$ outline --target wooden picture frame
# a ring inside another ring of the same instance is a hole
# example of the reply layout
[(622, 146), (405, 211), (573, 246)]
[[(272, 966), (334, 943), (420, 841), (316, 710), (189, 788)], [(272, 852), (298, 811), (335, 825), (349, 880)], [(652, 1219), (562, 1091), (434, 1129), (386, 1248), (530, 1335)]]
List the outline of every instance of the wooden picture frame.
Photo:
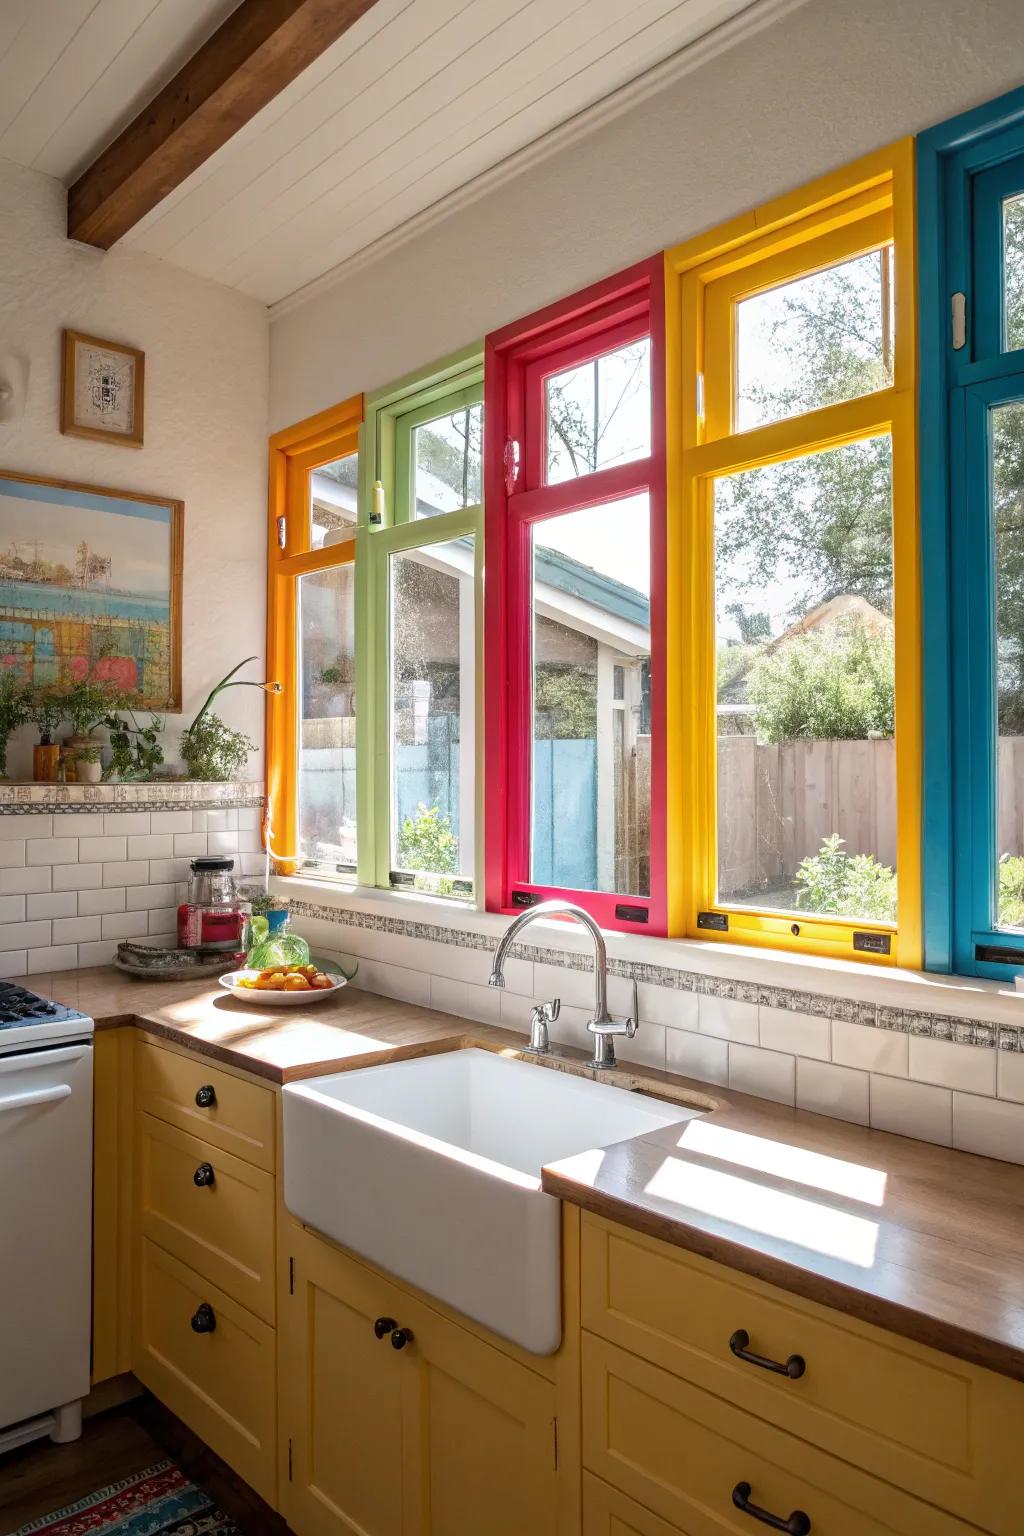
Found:
[(5, 633), (3, 662), (33, 689), (63, 686), (90, 674), (132, 696), (131, 707), (174, 713), (182, 709), (182, 597), (184, 502), (182, 500), (0, 470), (0, 614)]
[(62, 391), (60, 429), (63, 434), (139, 448), (144, 444), (144, 389), (145, 353), (137, 348), (66, 329), (63, 333)]

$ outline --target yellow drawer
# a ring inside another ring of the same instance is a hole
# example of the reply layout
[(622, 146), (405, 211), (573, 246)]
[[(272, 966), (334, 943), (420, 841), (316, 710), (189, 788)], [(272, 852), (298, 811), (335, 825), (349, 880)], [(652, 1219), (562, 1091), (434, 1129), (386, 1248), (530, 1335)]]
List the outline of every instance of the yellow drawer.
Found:
[[(134, 1374), (269, 1503), (276, 1503), (275, 1441), (275, 1331), (149, 1240), (140, 1243), (132, 1361)], [(193, 1322), (205, 1305), (214, 1324), (212, 1331), (195, 1332)]]
[(683, 1533), (678, 1527), (670, 1525), (623, 1494), (589, 1473), (583, 1473), (583, 1513), (582, 1536), (691, 1536), (696, 1527)]
[(136, 1107), (203, 1139), (217, 1147), (271, 1172), (275, 1166), (275, 1098), (274, 1091), (220, 1069), (198, 1056), (178, 1054), (142, 1037), (136, 1043), (135, 1060)]
[(138, 1134), (137, 1149), (140, 1231), (227, 1292), (233, 1298), (272, 1324), (275, 1318), (275, 1185), (273, 1175), (145, 1113), (137, 1117)]
[[(598, 1217), (583, 1216), (582, 1316), (587, 1329), (903, 1489), (1003, 1536), (1019, 1531), (1019, 1513), (1004, 1473), (1014, 1425), (1024, 1423), (1024, 1386), (861, 1322)], [(729, 1342), (740, 1329), (748, 1335), (747, 1349), (781, 1364), (797, 1354), (806, 1367), (795, 1379), (738, 1359)]]
[(734, 1506), (734, 1490), (749, 1484), (748, 1500), (786, 1520), (798, 1509), (809, 1517), (814, 1536), (954, 1536), (968, 1536), (969, 1528), (952, 1516), (887, 1485), (684, 1381), (584, 1332), (582, 1384), (584, 1466), (690, 1536), (754, 1536), (761, 1522)]

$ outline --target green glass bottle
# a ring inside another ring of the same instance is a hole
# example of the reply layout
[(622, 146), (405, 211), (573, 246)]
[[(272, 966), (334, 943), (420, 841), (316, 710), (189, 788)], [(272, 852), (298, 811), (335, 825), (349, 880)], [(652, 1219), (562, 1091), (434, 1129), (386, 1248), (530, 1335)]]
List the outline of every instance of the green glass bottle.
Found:
[(289, 914), (286, 909), (272, 909), (265, 916), (255, 915), (249, 921), (250, 946), (246, 956), (246, 967), (252, 969), (265, 969), (273, 966), (304, 965), (310, 962), (309, 946), (304, 939), (288, 931)]

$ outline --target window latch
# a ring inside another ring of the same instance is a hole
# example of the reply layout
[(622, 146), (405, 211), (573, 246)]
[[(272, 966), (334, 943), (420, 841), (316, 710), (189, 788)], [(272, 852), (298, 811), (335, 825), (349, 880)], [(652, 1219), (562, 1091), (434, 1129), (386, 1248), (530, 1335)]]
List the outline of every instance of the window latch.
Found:
[(286, 516), (282, 515), (277, 517), (276, 522), (276, 529), (277, 545), (280, 550), (285, 550), (287, 542), (287, 520)]
[(697, 373), (696, 378), (696, 414), (700, 422), (703, 423), (705, 419), (705, 381), (704, 374), (702, 371)]
[(507, 496), (512, 494), (518, 477), (520, 460), (520, 446), (517, 440), (509, 439), (506, 443), (503, 457), (505, 476), (505, 487)]
[(957, 292), (952, 295), (951, 304), (951, 342), (953, 350), (962, 350), (966, 344), (967, 317), (966, 312), (966, 294), (962, 292)]

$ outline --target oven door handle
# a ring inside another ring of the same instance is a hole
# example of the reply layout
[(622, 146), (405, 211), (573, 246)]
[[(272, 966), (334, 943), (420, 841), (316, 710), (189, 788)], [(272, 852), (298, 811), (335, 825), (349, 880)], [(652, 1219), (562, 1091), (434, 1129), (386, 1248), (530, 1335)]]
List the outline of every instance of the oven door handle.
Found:
[(67, 1083), (0, 1098), (0, 1112), (35, 1107), (65, 1099), (71, 1095), (73, 1089)]

